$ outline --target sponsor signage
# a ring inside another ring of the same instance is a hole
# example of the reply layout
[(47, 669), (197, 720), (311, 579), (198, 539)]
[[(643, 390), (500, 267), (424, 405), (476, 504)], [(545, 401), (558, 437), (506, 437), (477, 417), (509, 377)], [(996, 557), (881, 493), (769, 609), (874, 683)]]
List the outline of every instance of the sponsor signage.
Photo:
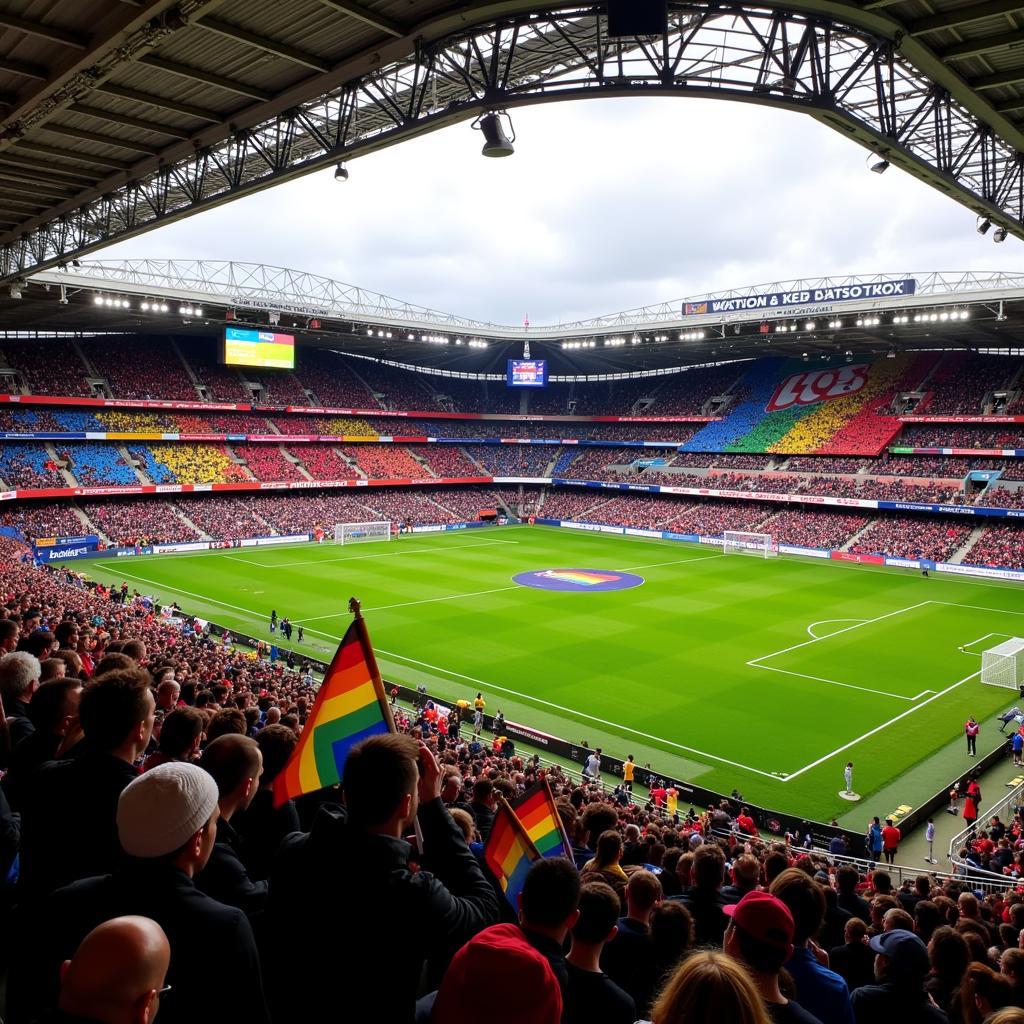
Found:
[(824, 304), (895, 298), (914, 295), (916, 291), (916, 279), (903, 279), (839, 286), (803, 289), (786, 292), (755, 294), (746, 296), (714, 299), (710, 298), (682, 304), (683, 317), (702, 315), (726, 314), (749, 311), (760, 312)]

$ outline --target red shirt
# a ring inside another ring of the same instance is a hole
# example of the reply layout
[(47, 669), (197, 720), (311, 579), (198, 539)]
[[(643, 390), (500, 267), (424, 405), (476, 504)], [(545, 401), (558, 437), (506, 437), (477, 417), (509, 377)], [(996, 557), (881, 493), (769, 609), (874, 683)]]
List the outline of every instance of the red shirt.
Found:
[(898, 846), (901, 836), (900, 830), (894, 826), (885, 826), (882, 830), (883, 849), (894, 849)]
[(656, 805), (660, 807), (664, 803), (666, 796), (666, 790), (662, 788), (651, 789), (650, 794)]
[(736, 821), (737, 827), (742, 831), (750, 835), (758, 835), (758, 831), (752, 818), (747, 815), (737, 815)]

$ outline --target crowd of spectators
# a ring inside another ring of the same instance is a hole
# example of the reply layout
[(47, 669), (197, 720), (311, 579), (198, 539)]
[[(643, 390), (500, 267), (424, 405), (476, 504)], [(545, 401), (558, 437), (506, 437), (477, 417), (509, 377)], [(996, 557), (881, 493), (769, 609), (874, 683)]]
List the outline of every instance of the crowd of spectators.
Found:
[(411, 455), (409, 449), (398, 445), (354, 444), (339, 449), (359, 467), (368, 479), (422, 479), (430, 475), (427, 469)]
[(20, 341), (4, 339), (0, 348), (0, 356), (9, 368), (15, 369), (32, 394), (90, 397), (93, 393), (86, 377), (86, 369), (78, 355), (72, 342), (64, 339), (52, 338), (45, 341)]
[(926, 405), (914, 412), (931, 415), (942, 414), (979, 414), (983, 412), (982, 403), (988, 393), (1005, 387), (1020, 367), (1019, 360), (1006, 357), (983, 356), (975, 353), (957, 352), (946, 355), (925, 386), (930, 394)]
[(910, 447), (1011, 449), (1024, 447), (1024, 430), (1020, 425), (1000, 423), (963, 425), (958, 424), (906, 423), (893, 444)]
[(283, 448), (278, 445), (259, 443), (251, 444), (234, 444), (232, 448), (236, 456), (243, 461), (246, 467), (255, 479), (266, 482), (295, 481), (306, 479), (295, 464), (285, 456)]
[[(789, 458), (784, 467), (787, 471), (832, 474), (845, 474), (854, 475), (860, 472), (865, 464), (864, 458), (836, 456), (796, 456)], [(741, 468), (757, 468), (755, 467), (737, 467)]]
[(878, 518), (854, 543), (848, 550), (857, 553), (884, 555), (914, 559), (927, 559), (937, 561), (947, 561), (958, 549), (964, 545), (972, 532), (973, 524), (964, 524), (956, 520), (915, 517), (886, 516)]
[[(312, 349), (302, 350), (296, 373), (303, 387), (314, 394), (320, 407), (377, 409), (381, 404), (375, 400), (363, 381), (352, 373), (349, 362), (333, 353)], [(299, 404), (309, 404), (305, 401)]]
[[(141, 499), (119, 499), (119, 500), (83, 502), (80, 507), (87, 517), (109, 541), (112, 546), (126, 546), (145, 545), (156, 542), (179, 542), (200, 540), (199, 534), (182, 520), (170, 502)], [(82, 523), (77, 525), (77, 533), (83, 533)]]
[(981, 505), (1015, 509), (1024, 508), (1024, 490), (997, 486), (990, 486), (978, 495), (976, 503)]
[[(467, 453), (461, 446), (433, 444), (416, 446), (416, 452), (433, 474), (438, 477), (451, 479), (494, 475), (485, 465), (483, 470)], [(475, 446), (472, 452), (484, 446)]]
[(0, 446), (0, 479), (11, 489), (30, 489), (66, 487), (67, 482), (60, 472), (58, 464), (41, 444), (15, 444)]
[[(139, 482), (134, 470), (121, 454), (116, 445), (96, 442), (87, 442), (74, 444), (62, 444), (58, 450), (61, 460), (79, 483), (85, 486), (102, 485), (134, 485)], [(65, 480), (60, 486), (66, 486)]]
[(1024, 566), (1024, 534), (1018, 525), (996, 521), (988, 525), (965, 554), (963, 561), (968, 564), (1009, 568), (1019, 568)]
[[(491, 476), (514, 476), (537, 477), (545, 476), (549, 467), (558, 455), (559, 449), (554, 446), (536, 445), (516, 445), (467, 445), (466, 450), (483, 469), (485, 474)], [(607, 453), (613, 449), (596, 449)], [(431, 450), (437, 446), (428, 446)]]
[(316, 480), (331, 481), (357, 478), (358, 474), (352, 466), (330, 446), (319, 444), (301, 444), (288, 449), (301, 463), (310, 475)]
[[(123, 339), (107, 339), (101, 344), (87, 345), (87, 356), (97, 373), (108, 381), (112, 393), (118, 398), (133, 399), (167, 399), (197, 401), (198, 393), (181, 359), (170, 345), (151, 344), (137, 338)], [(145, 357), (140, 359), (142, 346), (145, 346)]]
[(761, 525), (762, 532), (770, 533), (778, 542), (819, 549), (838, 550), (869, 523), (871, 517), (862, 513), (832, 511), (825, 509), (801, 509), (785, 508)]
[(252, 476), (241, 466), (233, 461), (223, 445), (210, 443), (166, 443), (147, 446), (130, 446), (129, 451), (133, 457), (143, 460), (145, 473), (156, 483), (213, 483), (252, 480)]

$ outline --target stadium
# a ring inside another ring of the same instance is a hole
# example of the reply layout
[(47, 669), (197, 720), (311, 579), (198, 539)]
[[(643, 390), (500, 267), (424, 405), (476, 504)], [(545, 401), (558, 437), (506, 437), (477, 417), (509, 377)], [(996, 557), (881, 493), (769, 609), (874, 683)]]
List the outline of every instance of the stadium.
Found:
[(518, 108), (599, 96), (713, 97), (806, 114), (866, 150), (868, 180), (897, 168), (967, 209), (998, 257), (1024, 238), (1024, 71), (1020, 4), (953, 0), (745, 5), (606, 0), (588, 5), (315, 0), (191, 2), (45, 0), (0, 11), (0, 848), (3, 1021), (298, 1020), (328, 1014), (394, 1021), (729, 1021), (1024, 1021), (1024, 272), (871, 268), (860, 274), (745, 282), (584, 319), (507, 324), (394, 298), (308, 267), (198, 258), (111, 258), (105, 248), (250, 196), (271, 210), (277, 185), (320, 171), (344, 187), (359, 160), (452, 126), (477, 129), (484, 157), (514, 157)]

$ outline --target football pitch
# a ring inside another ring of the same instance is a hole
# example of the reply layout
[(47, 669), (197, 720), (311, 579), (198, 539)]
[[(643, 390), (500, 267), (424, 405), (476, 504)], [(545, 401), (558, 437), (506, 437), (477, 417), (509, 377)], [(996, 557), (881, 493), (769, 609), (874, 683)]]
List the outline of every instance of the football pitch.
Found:
[[(771, 808), (825, 820), (852, 808), (840, 796), (845, 762), (852, 759), (864, 814), (886, 814), (892, 807), (874, 807), (870, 797), (949, 745), (941, 774), (926, 781), (929, 794), (970, 767), (961, 731), (969, 713), (982, 722), (979, 756), (1001, 741), (993, 716), (1020, 701), (1015, 691), (980, 684), (981, 652), (1011, 636), (1024, 636), (1024, 589), (1010, 584), (808, 559), (724, 556), (718, 548), (553, 528), (521, 526), (406, 536), (389, 543), (262, 548), (89, 562), (88, 575), (138, 590), (234, 630), (270, 640), (270, 609), (305, 627), (305, 643), (289, 645), (326, 660), (349, 623), (347, 598), (359, 597), (384, 677), (453, 700), (483, 692), (489, 711), (503, 710), (507, 719), (624, 757), (725, 794), (737, 787), (746, 799)], [(530, 573), (527, 586), (513, 580)]]

